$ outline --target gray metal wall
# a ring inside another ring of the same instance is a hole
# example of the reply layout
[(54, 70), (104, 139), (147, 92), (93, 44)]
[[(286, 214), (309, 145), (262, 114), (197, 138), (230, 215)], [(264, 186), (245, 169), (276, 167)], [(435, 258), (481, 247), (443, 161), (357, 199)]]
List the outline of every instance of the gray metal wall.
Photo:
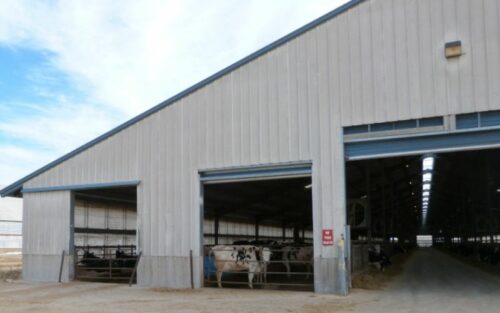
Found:
[[(145, 256), (139, 270), (139, 284), (144, 285), (184, 287), (190, 284), (186, 259), (191, 249), (195, 253), (197, 265), (201, 265), (199, 194), (198, 170), (202, 169), (302, 161), (313, 161), (313, 213), (315, 233), (316, 291), (345, 293), (345, 284), (340, 278), (343, 272), (341, 241), (335, 247), (322, 247), (321, 242), (321, 228), (334, 228), (336, 241), (344, 231), (345, 217), (345, 198), (342, 126), (461, 113), (500, 108), (500, 38), (499, 33), (500, 3), (496, 0), (372, 0), (363, 3), (251, 62), (99, 144), (29, 181), (24, 187), (51, 186), (139, 179), (138, 196), (139, 242)], [(458, 59), (448, 60), (444, 58), (444, 43), (461, 39), (465, 54)], [(199, 287), (201, 273), (197, 272), (195, 284)]]
[[(58, 192), (35, 193), (24, 194), (23, 211), (23, 279), (31, 281), (46, 281), (53, 282), (58, 281), (62, 250), (69, 254), (70, 244), (70, 224), (71, 192), (67, 191), (56, 191)], [(66, 257), (62, 278), (65, 281), (69, 280), (72, 270), (71, 263), (71, 258)]]
[[(127, 205), (104, 203), (96, 201), (89, 201), (76, 199), (74, 202), (74, 225), (78, 228), (104, 229), (119, 230), (136, 230), (137, 220), (137, 213), (134, 207)], [(74, 246), (97, 246), (110, 245), (114, 246), (121, 245), (136, 245), (136, 235), (106, 234), (81, 233), (75, 233), (74, 238)]]
[[(251, 240), (253, 239), (243, 236), (255, 236), (255, 224), (253, 223), (236, 222), (222, 219), (220, 219), (219, 222), (218, 234), (223, 235), (218, 238), (218, 244), (231, 244), (235, 241), (240, 240)], [(261, 224), (259, 227), (259, 234), (260, 238), (269, 239), (265, 237), (270, 237), (277, 241), (282, 241), (283, 231), (282, 227)], [(215, 235), (215, 220), (204, 218), (203, 225), (204, 236), (203, 243), (205, 245), (215, 245), (215, 238), (209, 235)], [(290, 241), (293, 240), (294, 232), (293, 227), (285, 228), (285, 234), (286, 240)], [(313, 237), (312, 231), (304, 231), (304, 239), (309, 239)]]

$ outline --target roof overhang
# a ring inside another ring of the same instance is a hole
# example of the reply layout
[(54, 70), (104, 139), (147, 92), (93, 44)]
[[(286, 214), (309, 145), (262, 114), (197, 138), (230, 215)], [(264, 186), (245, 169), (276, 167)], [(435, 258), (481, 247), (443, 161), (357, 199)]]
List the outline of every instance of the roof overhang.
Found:
[(17, 184), (15, 183), (1, 190), (0, 191), (0, 196), (2, 197), (6, 197), (8, 196), (13, 197), (17, 197), (21, 198), (22, 196), (21, 189), (22, 191), (22, 182), (21, 184)]

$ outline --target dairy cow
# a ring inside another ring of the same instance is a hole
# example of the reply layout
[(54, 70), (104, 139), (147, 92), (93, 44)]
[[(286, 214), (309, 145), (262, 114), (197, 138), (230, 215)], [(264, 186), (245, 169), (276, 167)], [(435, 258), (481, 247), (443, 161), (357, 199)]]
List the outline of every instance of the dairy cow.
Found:
[(383, 271), (387, 266), (391, 265), (391, 261), (390, 260), (386, 253), (382, 250), (380, 245), (376, 244), (375, 246), (371, 247), (368, 249), (369, 257), (369, 263), (374, 266), (378, 269)]
[(253, 288), (253, 280), (256, 274), (260, 281), (267, 280), (267, 266), (269, 263), (271, 255), (271, 251), (267, 248), (263, 248), (251, 245), (217, 245), (212, 248), (211, 252), (214, 258), (218, 287), (222, 288), (222, 276), (224, 272), (229, 272), (248, 271), (248, 284), (250, 288)]
[(287, 272), (287, 277), (290, 278), (291, 276), (291, 264), (299, 264), (304, 266), (307, 273), (305, 278), (309, 278), (310, 274), (308, 274), (312, 271), (313, 265), (313, 246), (304, 246), (300, 247), (290, 246), (286, 246), (281, 249), (282, 253), (282, 260)]

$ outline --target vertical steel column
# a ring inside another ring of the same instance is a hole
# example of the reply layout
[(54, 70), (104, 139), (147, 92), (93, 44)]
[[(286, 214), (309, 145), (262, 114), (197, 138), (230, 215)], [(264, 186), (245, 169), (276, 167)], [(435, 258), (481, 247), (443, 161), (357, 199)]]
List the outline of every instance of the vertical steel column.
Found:
[(365, 163), (365, 187), (367, 198), (367, 227), (368, 225), (367, 232), (367, 238), (368, 242), (371, 242), (372, 238), (372, 227), (371, 206), (371, 194), (370, 190), (371, 184), (371, 179), (370, 175), (371, 175), (368, 163), (369, 162)]
[(382, 234), (384, 242), (387, 238), (386, 220), (387, 212), (386, 214), (387, 207), (386, 209), (387, 204), (386, 197), (386, 184), (387, 182), (385, 168), (383, 164), (382, 165), (382, 214), (382, 219), (383, 221)]
[[(76, 276), (76, 269), (77, 255), (75, 251), (75, 208), (76, 210), (75, 192), (71, 190), (70, 195), (70, 216), (69, 245), (68, 256), (72, 256), (74, 259), (74, 265), (75, 266), (71, 267), (68, 261), (68, 280), (74, 280)], [(63, 254), (64, 256), (64, 249)], [(64, 264), (61, 265), (64, 266)], [(62, 270), (61, 273), (62, 275)]]
[(392, 179), (391, 178), (390, 193), (390, 206), (391, 210), (390, 219), (390, 233), (393, 234), (394, 234), (394, 216), (395, 208), (394, 193), (394, 189), (395, 185), (392, 181)]
[(218, 245), (219, 229), (219, 215), (217, 214), (215, 215), (214, 224), (214, 241), (215, 245)]
[(494, 185), (494, 180), (491, 176), (491, 161), (489, 155), (486, 156), (486, 161), (485, 165), (487, 178), (487, 202), (488, 226), (490, 241), (490, 243), (494, 243), (494, 230), (493, 221), (495, 220), (493, 215), (492, 212), (491, 197), (492, 199), (491, 193), (491, 189), (496, 187)]
[(256, 218), (255, 221), (255, 240), (258, 241), (259, 239), (259, 218)]

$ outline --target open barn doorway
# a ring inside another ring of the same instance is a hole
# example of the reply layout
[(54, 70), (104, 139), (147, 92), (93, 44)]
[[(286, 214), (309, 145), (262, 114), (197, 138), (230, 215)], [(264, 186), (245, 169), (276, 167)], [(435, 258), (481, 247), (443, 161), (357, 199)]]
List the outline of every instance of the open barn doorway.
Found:
[(78, 190), (73, 192), (74, 199), (73, 204), (74, 225), (73, 232), (74, 268), (74, 276), (75, 280), (102, 282), (132, 283), (136, 281), (135, 273), (137, 264), (139, 260), (137, 245), (137, 195), (136, 186)]
[(224, 287), (306, 290), (312, 290), (314, 281), (313, 266), (312, 188), (310, 169), (304, 174), (285, 176), (272, 177), (255, 175), (249, 178), (225, 180), (205, 181), (202, 186), (203, 192), (203, 223), (204, 287), (217, 287), (219, 282)]
[[(458, 282), (462, 276), (460, 272), (454, 273), (452, 263), (439, 269), (451, 255), (454, 259), (462, 259), (482, 268), (488, 268), (497, 273), (500, 269), (500, 162), (500, 148), (482, 150), (424, 154), (350, 161), (346, 163), (348, 210), (348, 222), (351, 226), (352, 270), (358, 273), (368, 269), (379, 269), (390, 265), (393, 260), (406, 253), (414, 252), (411, 258), (419, 261), (409, 262), (415, 269), (415, 277), (410, 273), (406, 275), (416, 280), (412, 284), (424, 284), (439, 281), (440, 275), (448, 275), (443, 281), (456, 279)], [(387, 258), (385, 263), (381, 257), (381, 253)]]

